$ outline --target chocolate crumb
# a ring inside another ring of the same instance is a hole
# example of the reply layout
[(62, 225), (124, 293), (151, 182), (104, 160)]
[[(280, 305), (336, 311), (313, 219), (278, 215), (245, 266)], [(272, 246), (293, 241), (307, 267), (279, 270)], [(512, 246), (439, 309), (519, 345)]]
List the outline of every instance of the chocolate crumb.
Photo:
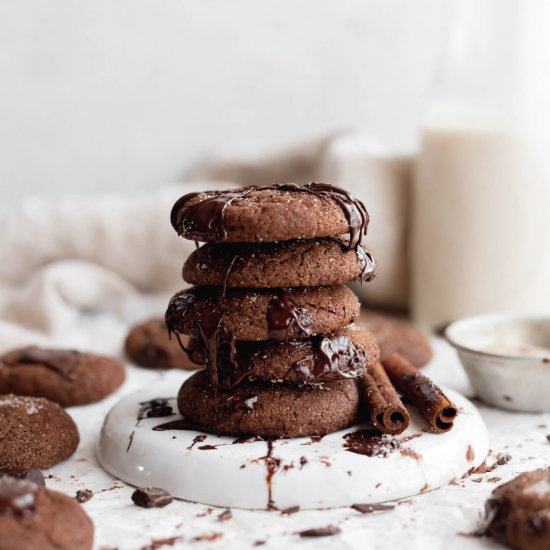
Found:
[(542, 362), (545, 363), (550, 363), (550, 357), (546, 357), (542, 359)]
[(497, 456), (496, 465), (498, 465), (499, 466), (507, 464), (511, 459), (512, 458), (511, 455), (507, 454), (500, 454)]
[(169, 504), (174, 500), (171, 494), (163, 489), (152, 487), (147, 487), (145, 488), (139, 488), (135, 490), (131, 497), (132, 501), (138, 506), (145, 508), (163, 507)]
[(213, 532), (211, 533), (205, 533), (205, 534), (194, 537), (192, 540), (196, 542), (201, 542), (205, 541), (210, 542), (214, 541), (222, 537), (224, 533), (218, 532)]
[(286, 515), (290, 515), (296, 513), (300, 510), (300, 506), (298, 505), (294, 506), (292, 506), (285, 509), (281, 510), (281, 514)]
[(380, 482), (376, 484), (375, 487), (376, 488), (378, 488), (383, 484)]
[(502, 478), (498, 476), (495, 476), (487, 479), (488, 482), (495, 483), (501, 481)]
[(232, 519), (232, 513), (230, 509), (226, 509), (218, 515), (219, 522), (220, 521), (224, 521)]
[(466, 453), (466, 458), (468, 462), (473, 462), (475, 459), (475, 453), (471, 445), (468, 445), (468, 447)]
[(426, 483), (420, 490), (419, 492), (422, 493), (426, 492), (429, 488), (428, 484)]
[(509, 402), (513, 400), (512, 399), (509, 395), (504, 395), (502, 396), (504, 400), (509, 401)]
[(253, 546), (258, 546), (265, 545), (266, 541), (262, 540), (258, 540), (254, 542)]
[(481, 483), (483, 480), (484, 479), (480, 477), (480, 478), (473, 479), (470, 481), (477, 483)]
[(550, 443), (550, 435), (547, 435), (546, 438), (549, 443)]
[(318, 537), (333, 536), (338, 534), (342, 532), (337, 526), (329, 525), (325, 527), (313, 528), (296, 533), (301, 537)]
[(93, 497), (93, 493), (91, 490), (87, 489), (81, 489), (76, 492), (76, 496), (75, 497), (78, 502), (82, 504), (88, 501)]
[(359, 503), (357, 504), (351, 504), (351, 508), (363, 514), (367, 514), (379, 511), (386, 511), (393, 510), (396, 506), (391, 504), (390, 505), (382, 504), (363, 504)]
[(181, 540), (181, 537), (175, 537), (165, 538), (152, 540), (149, 544), (141, 548), (141, 550), (157, 550), (164, 546), (173, 546), (177, 542)]

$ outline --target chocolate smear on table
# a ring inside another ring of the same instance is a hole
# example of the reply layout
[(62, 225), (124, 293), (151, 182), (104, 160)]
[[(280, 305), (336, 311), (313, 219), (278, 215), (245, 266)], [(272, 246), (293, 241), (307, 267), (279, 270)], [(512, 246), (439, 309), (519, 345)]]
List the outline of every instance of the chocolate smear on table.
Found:
[(36, 484), (22, 480), (18, 480), (8, 476), (2, 476), (0, 479), (0, 517), (5, 516), (23, 516), (32, 514), (35, 510), (35, 501), (38, 488)]
[(190, 450), (198, 443), (202, 443), (207, 437), (207, 435), (205, 434), (201, 434), (194, 437), (194, 438), (190, 446), (187, 447), (188, 450)]
[(93, 497), (93, 493), (91, 490), (87, 489), (82, 489), (77, 491), (75, 496), (76, 500), (80, 503), (84, 503), (88, 501)]
[(457, 406), (447, 398), (440, 388), (424, 375), (411, 363), (404, 357), (398, 353), (394, 353), (382, 359), (382, 364), (389, 378), (397, 390), (406, 396), (418, 409), (437, 433), (447, 432), (451, 429), (458, 412)]
[(328, 526), (316, 528), (309, 529), (296, 533), (301, 537), (305, 538), (314, 537), (318, 537), (333, 536), (342, 532), (338, 527), (332, 525), (328, 525)]
[(166, 431), (170, 430), (181, 431), (198, 431), (202, 428), (193, 421), (184, 417), (177, 418), (178, 419), (154, 426), (152, 429), (155, 431)]
[(362, 375), (360, 379), (360, 386), (362, 393), (363, 403), (367, 413), (367, 417), (374, 426), (377, 429), (382, 433), (395, 435), (404, 432), (409, 425), (410, 419), (409, 413), (403, 404), (399, 395), (387, 375), (382, 365), (378, 361), (374, 366)]
[(0, 476), (6, 475), (19, 480), (22, 480), (31, 482), (41, 486), (45, 486), (45, 480), (42, 471), (38, 469), (25, 470), (10, 468), (6, 466), (0, 466)]
[(132, 501), (138, 506), (145, 508), (162, 507), (166, 506), (173, 501), (172, 495), (164, 489), (152, 487), (137, 488), (131, 496)]
[(344, 435), (344, 446), (347, 451), (371, 457), (380, 457), (384, 458), (396, 451), (399, 451), (401, 455), (412, 458), (416, 460), (420, 460), (421, 456), (410, 448), (404, 446), (405, 443), (421, 435), (420, 433), (412, 434), (408, 436), (401, 438), (396, 437), (385, 434), (380, 434), (376, 429), (361, 429)]
[(65, 379), (71, 380), (74, 376), (74, 370), (78, 365), (81, 359), (81, 353), (75, 350), (53, 349), (47, 349), (34, 346), (29, 346), (6, 354), (2, 359), (3, 364), (9, 366), (42, 366), (59, 374)]
[(247, 187), (229, 190), (197, 192), (186, 194), (176, 201), (171, 212), (171, 223), (177, 233), (187, 238), (207, 242), (216, 242), (225, 240), (227, 236), (227, 228), (225, 224), (224, 213), (226, 208), (234, 202), (244, 199), (248, 195), (256, 191), (270, 190), (293, 193), (307, 193), (318, 197), (332, 200), (339, 205), (346, 218), (348, 225), (349, 238), (348, 249), (356, 248), (367, 231), (369, 216), (363, 203), (346, 190), (330, 184), (313, 182), (305, 185), (298, 185), (293, 183), (277, 184), (264, 187)]
[(373, 504), (366, 504), (358, 503), (356, 504), (352, 504), (351, 508), (363, 514), (368, 514), (379, 511), (389, 511), (395, 508), (395, 504), (379, 504), (381, 503)]
[(281, 465), (281, 459), (273, 456), (273, 449), (274, 439), (271, 438), (266, 440), (267, 446), (267, 454), (259, 459), (264, 460), (267, 468), (266, 480), (268, 492), (267, 510), (278, 510), (273, 500), (272, 487), (272, 482), (274, 474), (277, 472)]

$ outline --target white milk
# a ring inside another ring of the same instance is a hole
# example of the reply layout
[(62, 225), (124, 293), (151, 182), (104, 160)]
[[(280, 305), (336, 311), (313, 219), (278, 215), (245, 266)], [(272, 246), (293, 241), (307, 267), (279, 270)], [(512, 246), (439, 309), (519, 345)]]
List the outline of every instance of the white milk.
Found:
[(473, 314), (496, 311), (507, 311), (521, 313), (550, 313), (550, 141), (545, 141), (530, 128), (514, 126), (483, 114), (443, 107), (427, 119), (422, 132), (422, 146), (413, 187), (412, 290), (413, 315), (420, 324), (431, 327)]

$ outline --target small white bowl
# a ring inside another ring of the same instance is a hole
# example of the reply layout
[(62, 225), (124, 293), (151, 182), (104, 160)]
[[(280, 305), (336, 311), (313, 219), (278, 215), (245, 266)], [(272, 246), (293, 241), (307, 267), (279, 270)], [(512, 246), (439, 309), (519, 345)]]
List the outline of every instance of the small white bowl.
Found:
[(531, 412), (550, 412), (550, 317), (520, 316), (508, 314), (491, 314), (466, 318), (453, 323), (445, 330), (445, 335), (450, 344), (455, 347), (478, 396), (488, 403), (500, 408), (516, 411)]

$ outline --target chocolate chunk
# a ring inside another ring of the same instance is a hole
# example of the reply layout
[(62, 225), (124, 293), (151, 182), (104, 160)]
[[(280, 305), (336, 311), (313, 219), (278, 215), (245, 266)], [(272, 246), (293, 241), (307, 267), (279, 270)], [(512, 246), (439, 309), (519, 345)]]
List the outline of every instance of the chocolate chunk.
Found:
[(80, 503), (84, 503), (88, 501), (93, 497), (93, 493), (91, 490), (87, 489), (81, 489), (76, 492), (76, 500)]
[(219, 522), (220, 521), (224, 521), (228, 520), (232, 518), (232, 513), (230, 509), (226, 509), (218, 515)]
[(377, 504), (363, 504), (359, 503), (357, 504), (351, 504), (351, 508), (363, 514), (367, 514), (372, 513), (378, 511), (387, 511), (395, 509), (395, 505)]
[(138, 506), (145, 508), (163, 507), (169, 504), (174, 500), (170, 493), (163, 489), (152, 487), (147, 487), (145, 488), (139, 488), (135, 490), (131, 497), (133, 502)]
[(338, 534), (342, 531), (338, 527), (331, 525), (325, 527), (313, 528), (296, 533), (301, 537), (318, 537), (333, 536)]
[(292, 506), (285, 509), (281, 510), (281, 514), (286, 515), (291, 515), (298, 512), (300, 510), (300, 506), (298, 505), (294, 506)]

